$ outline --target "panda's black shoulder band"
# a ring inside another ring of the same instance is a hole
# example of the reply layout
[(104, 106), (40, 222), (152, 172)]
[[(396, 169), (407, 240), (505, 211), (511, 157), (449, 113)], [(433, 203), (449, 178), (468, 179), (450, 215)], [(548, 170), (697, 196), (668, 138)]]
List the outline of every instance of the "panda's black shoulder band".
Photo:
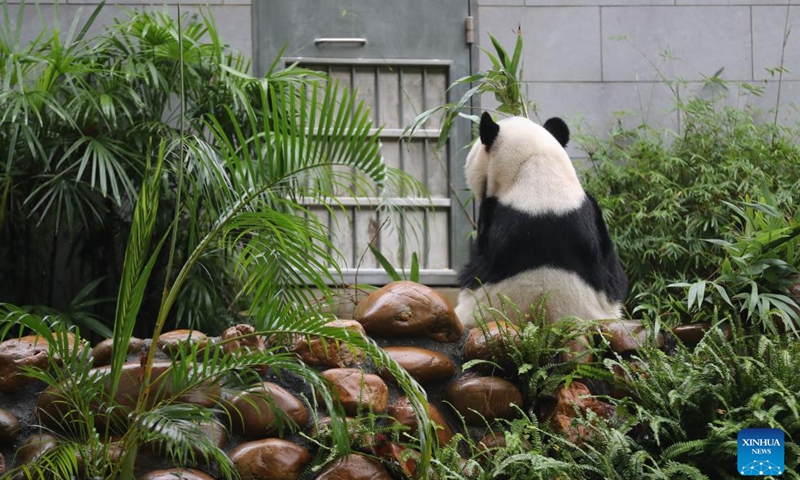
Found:
[(556, 138), (557, 141), (565, 148), (570, 138), (570, 134), (568, 126), (561, 118), (554, 117), (549, 119), (544, 123), (543, 127)]
[(488, 112), (484, 112), (481, 118), (479, 133), (480, 139), (487, 150), (491, 147), (498, 135), (500, 127), (492, 118)]

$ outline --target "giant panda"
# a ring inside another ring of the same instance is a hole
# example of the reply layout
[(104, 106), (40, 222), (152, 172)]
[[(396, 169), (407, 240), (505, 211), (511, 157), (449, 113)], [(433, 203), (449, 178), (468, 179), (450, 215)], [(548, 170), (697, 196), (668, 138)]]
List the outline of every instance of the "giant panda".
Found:
[(468, 263), (459, 274), (460, 292), (455, 312), (465, 328), (475, 327), (477, 317), (484, 317), (479, 306), (489, 303), (498, 308), (498, 294), (505, 295), (522, 314), (530, 314), (531, 308), (545, 293), (547, 320), (551, 322), (568, 315), (587, 320), (619, 318), (628, 287), (627, 277), (622, 267), (596, 201), (584, 191), (565, 148), (569, 140), (569, 129), (563, 120), (554, 117), (541, 126), (524, 117), (512, 117), (495, 122), (487, 112), (480, 119), (479, 138), (469, 152), (465, 167), (468, 186), (479, 203), (478, 226)]

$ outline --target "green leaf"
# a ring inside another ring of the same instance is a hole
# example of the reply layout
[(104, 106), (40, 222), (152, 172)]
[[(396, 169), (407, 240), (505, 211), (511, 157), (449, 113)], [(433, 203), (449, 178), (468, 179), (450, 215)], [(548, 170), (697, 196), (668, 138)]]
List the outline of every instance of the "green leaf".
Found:
[(419, 282), (420, 278), (420, 273), (418, 257), (417, 252), (412, 252), (409, 280), (413, 282)]
[(392, 265), (390, 261), (371, 243), (368, 246), (370, 250), (380, 264), (383, 268), (387, 275), (394, 281), (398, 281), (402, 280), (402, 277)]

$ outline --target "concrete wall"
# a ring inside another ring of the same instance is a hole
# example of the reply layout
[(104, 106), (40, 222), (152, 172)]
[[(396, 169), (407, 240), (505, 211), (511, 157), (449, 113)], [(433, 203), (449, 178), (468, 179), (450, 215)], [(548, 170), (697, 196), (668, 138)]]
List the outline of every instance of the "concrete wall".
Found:
[[(703, 90), (703, 81), (724, 67), (721, 77), (727, 82), (729, 102), (738, 105), (753, 105), (767, 111), (780, 105), (779, 118), (783, 123), (800, 120), (795, 104), (800, 104), (800, 0), (475, 0), (479, 44), (490, 48), (488, 33), (492, 34), (509, 48), (513, 48), (515, 27), (521, 26), (525, 44), (525, 79), (527, 95), (538, 104), (538, 113), (542, 120), (555, 115), (565, 117), (574, 128), (604, 134), (620, 120), (630, 127), (644, 122), (667, 129), (679, 129), (679, 121), (674, 110), (674, 96)], [(252, 0), (182, 0), (184, 11), (196, 11), (203, 6), (213, 12), (224, 40), (232, 47), (249, 55), (253, 53)], [(109, 0), (110, 7), (102, 12), (98, 26), (120, 14), (120, 9), (143, 7), (160, 8), (166, 2), (174, 12), (177, 1)], [(60, 15), (65, 30), (76, 14), (86, 18), (99, 0), (61, 0)], [(24, 19), (23, 37), (30, 38), (40, 31), (40, 19), (30, 4)], [(52, 25), (53, 1), (38, 1), (47, 20)], [(777, 76), (767, 70), (780, 67), (782, 54), (786, 71), (779, 91)], [(765, 89), (760, 98), (742, 88), (743, 82)], [(477, 68), (488, 68), (486, 57), (481, 52)], [(493, 108), (493, 99), (483, 101), (485, 108)], [(19, 0), (10, 0), (12, 16)], [(783, 50), (784, 31), (791, 32)], [(686, 84), (668, 84), (676, 80), (685, 80)], [(573, 147), (573, 155), (583, 155)]]
[[(764, 118), (774, 118), (766, 112), (780, 104), (779, 119), (783, 122), (796, 122), (800, 118), (796, 106), (800, 101), (800, 2), (784, 0), (476, 0), (480, 43), (490, 48), (489, 33), (513, 49), (515, 27), (521, 25), (524, 42), (524, 77), (529, 98), (537, 102), (540, 119), (558, 115), (567, 118), (572, 125), (584, 124), (588, 129), (602, 134), (614, 126), (621, 112), (627, 112), (621, 122), (632, 127), (646, 121), (651, 125), (671, 129), (679, 128), (674, 99), (677, 91), (684, 97), (691, 92), (710, 93), (702, 82), (722, 68), (721, 78), (727, 82), (728, 103), (742, 106), (748, 104), (765, 109)], [(769, 74), (768, 69), (780, 67), (783, 53), (785, 70), (779, 100), (777, 75)], [(760, 99), (741, 87), (744, 83), (765, 89)], [(791, 32), (784, 52), (783, 45), (785, 26)], [(485, 56), (480, 54), (479, 69), (489, 67)], [(666, 81), (685, 80), (685, 85), (669, 85)], [(487, 98), (482, 104), (490, 109), (493, 101)]]

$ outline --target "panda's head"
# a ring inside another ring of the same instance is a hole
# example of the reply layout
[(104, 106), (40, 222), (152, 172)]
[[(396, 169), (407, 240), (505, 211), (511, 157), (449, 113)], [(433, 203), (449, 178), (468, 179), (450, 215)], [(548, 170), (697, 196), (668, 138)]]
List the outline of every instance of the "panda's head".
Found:
[(487, 197), (496, 197), (500, 202), (532, 214), (543, 213), (561, 213), (579, 208), (584, 199), (585, 195), (565, 147), (569, 139), (569, 130), (564, 121), (558, 118), (551, 118), (541, 126), (524, 117), (512, 117), (495, 122), (487, 112), (481, 118), (479, 133), (480, 139), (476, 141), (468, 155), (466, 165), (467, 184), (479, 201)]

